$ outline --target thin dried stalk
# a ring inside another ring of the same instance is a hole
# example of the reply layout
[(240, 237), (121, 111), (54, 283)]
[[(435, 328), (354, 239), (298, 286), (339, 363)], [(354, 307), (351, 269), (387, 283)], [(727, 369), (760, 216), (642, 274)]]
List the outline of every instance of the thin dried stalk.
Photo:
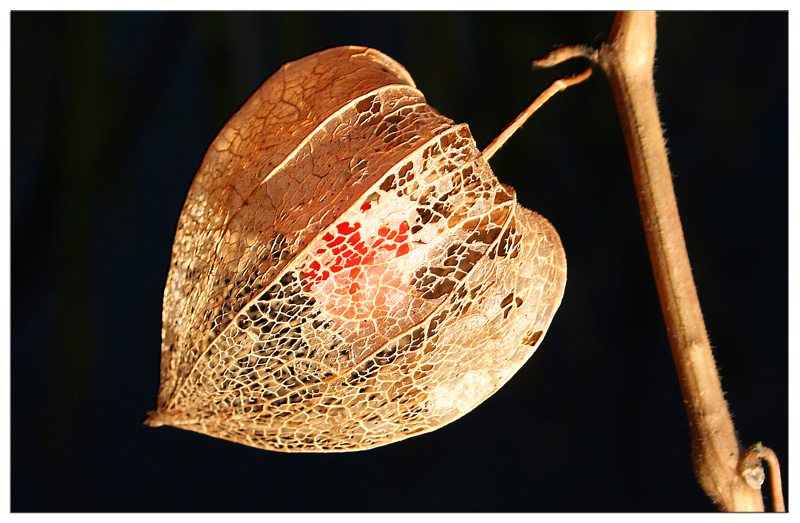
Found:
[(567, 78), (559, 79), (554, 82), (544, 91), (522, 112), (508, 125), (502, 131), (482, 152), (483, 158), (488, 161), (499, 149), (525, 122), (529, 117), (554, 95), (572, 86), (582, 82), (591, 76), (592, 68), (590, 67), (582, 72)]
[(780, 472), (780, 468), (777, 457), (772, 449), (764, 446), (761, 442), (757, 442), (749, 447), (743, 454), (739, 463), (739, 473), (755, 488), (760, 488), (764, 481), (765, 477), (764, 469), (761, 464), (763, 460), (767, 462), (770, 478), (770, 489), (772, 500), (773, 511), (778, 512), (786, 512), (782, 489), (782, 485)]

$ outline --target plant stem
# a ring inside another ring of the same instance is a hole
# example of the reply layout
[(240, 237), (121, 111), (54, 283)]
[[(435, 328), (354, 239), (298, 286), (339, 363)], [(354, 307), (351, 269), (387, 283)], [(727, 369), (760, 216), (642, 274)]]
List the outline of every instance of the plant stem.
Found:
[(690, 266), (677, 207), (657, 105), (653, 77), (656, 41), (655, 12), (620, 12), (616, 16), (607, 42), (598, 50), (582, 45), (563, 46), (532, 62), (538, 67), (549, 67), (575, 57), (585, 57), (601, 67), (609, 79), (617, 106), (629, 154), (640, 212), (667, 332), (691, 431), (692, 460), (698, 482), (721, 511), (764, 511), (760, 486), (764, 476), (761, 459), (766, 460), (770, 468), (773, 503), (775, 511), (785, 510), (778, 461), (775, 453), (759, 444), (746, 453), (737, 439), (708, 339)]
[(699, 483), (721, 511), (764, 511), (760, 489), (749, 487), (737, 470), (741, 450), (723, 393), (701, 312), (682, 232), (657, 106), (653, 80), (656, 33), (654, 12), (623, 12), (616, 15), (608, 41), (597, 53), (597, 62), (605, 71), (611, 85), (618, 108), (633, 171), (635, 187), (662, 310), (691, 430), (693, 465)]
[(554, 95), (562, 91), (587, 79), (592, 74), (592, 67), (590, 66), (581, 73), (570, 77), (557, 80), (544, 91), (521, 113), (508, 125), (502, 131), (490, 144), (486, 146), (482, 152), (484, 159), (488, 161), (511, 136), (526, 122), (529, 117)]

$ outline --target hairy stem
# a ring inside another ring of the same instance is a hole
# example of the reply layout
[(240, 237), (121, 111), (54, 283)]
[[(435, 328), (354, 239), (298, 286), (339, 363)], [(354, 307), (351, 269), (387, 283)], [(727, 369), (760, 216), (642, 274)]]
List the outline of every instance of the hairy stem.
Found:
[(709, 343), (690, 266), (677, 207), (657, 106), (653, 80), (653, 67), (656, 41), (655, 12), (623, 12), (616, 16), (608, 41), (597, 53), (597, 62), (605, 71), (611, 85), (618, 108), (633, 171), (635, 187), (662, 310), (683, 397), (691, 431), (694, 470), (700, 484), (719, 509), (727, 511), (764, 511), (760, 489), (749, 486), (738, 472), (737, 468), (742, 448), (736, 437)]

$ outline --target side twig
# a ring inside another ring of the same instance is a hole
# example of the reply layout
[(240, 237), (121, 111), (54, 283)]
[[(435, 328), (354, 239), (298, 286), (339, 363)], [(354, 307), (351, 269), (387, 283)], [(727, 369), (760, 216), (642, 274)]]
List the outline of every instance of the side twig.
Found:
[(759, 442), (752, 445), (743, 453), (739, 463), (739, 472), (753, 488), (760, 488), (764, 481), (765, 477), (764, 471), (761, 465), (762, 460), (766, 461), (768, 466), (770, 478), (770, 489), (772, 500), (773, 511), (778, 512), (786, 512), (782, 488), (782, 484), (780, 472), (780, 468), (777, 457), (771, 449)]

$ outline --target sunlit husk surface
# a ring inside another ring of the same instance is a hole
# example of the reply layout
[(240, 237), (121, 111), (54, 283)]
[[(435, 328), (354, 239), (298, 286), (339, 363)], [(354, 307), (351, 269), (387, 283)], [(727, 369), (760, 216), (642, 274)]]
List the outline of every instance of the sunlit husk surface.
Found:
[(513, 190), (500, 184), (478, 150), (466, 124), (455, 124), (429, 106), (402, 65), (373, 49), (340, 46), (288, 63), (268, 79), (227, 123), (208, 150), (192, 184), (179, 220), (164, 297), (160, 387), (157, 408), (146, 421), (151, 425), (166, 424), (265, 449), (297, 452), (348, 451), (375, 447), (441, 427), (471, 410), (493, 393), (523, 365), (541, 341), (560, 302), (566, 278), (566, 259), (556, 231), (545, 218), (518, 205)]

